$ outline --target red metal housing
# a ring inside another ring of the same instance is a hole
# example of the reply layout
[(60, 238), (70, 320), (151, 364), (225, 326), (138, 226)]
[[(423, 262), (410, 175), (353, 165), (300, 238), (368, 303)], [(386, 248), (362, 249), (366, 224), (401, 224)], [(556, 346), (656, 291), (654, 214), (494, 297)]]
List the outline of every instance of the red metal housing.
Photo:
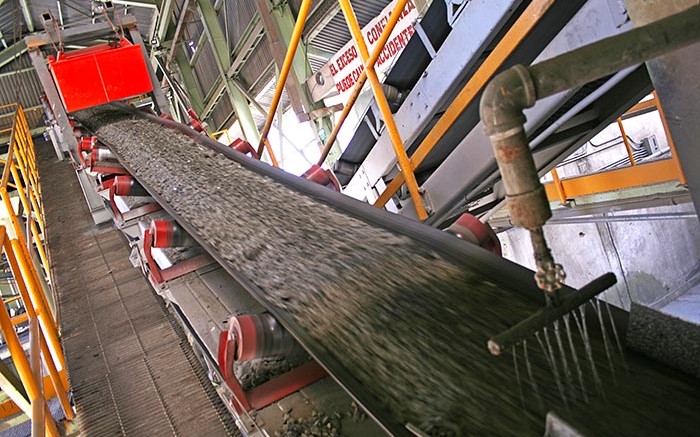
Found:
[(122, 38), (117, 45), (105, 44), (58, 54), (56, 58), (49, 56), (48, 65), (58, 89), (67, 112), (72, 112), (106, 103), (124, 99), (151, 92), (153, 87), (141, 47)]

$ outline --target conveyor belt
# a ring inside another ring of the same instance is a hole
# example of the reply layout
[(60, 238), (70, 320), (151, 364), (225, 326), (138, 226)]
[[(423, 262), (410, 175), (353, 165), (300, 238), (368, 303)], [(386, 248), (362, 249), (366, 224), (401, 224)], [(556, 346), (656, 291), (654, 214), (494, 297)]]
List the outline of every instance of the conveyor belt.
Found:
[(70, 163), (57, 161), (49, 144), (40, 144), (37, 148), (47, 224), (48, 241), (60, 315), (60, 327), (77, 416), (77, 428), (83, 436), (131, 435), (136, 436), (183, 436), (200, 435), (213, 436), (240, 435), (228, 411), (220, 400), (180, 329), (143, 277), (129, 262), (129, 248), (121, 233), (110, 227), (95, 228)]
[[(539, 346), (529, 347), (527, 370), (532, 384), (521, 384), (512, 359), (492, 358), (486, 350), (486, 340), (534, 312), (542, 303), (529, 271), (432, 228), (384, 212), (238, 154), (204, 136), (197, 136), (187, 127), (130, 110), (111, 108), (77, 114), (79, 119), (102, 139), (149, 192), (242, 284), (298, 339), (390, 434), (408, 434), (407, 428), (416, 428), (431, 435), (505, 435), (541, 434), (546, 411), (559, 408), (584, 392), (593, 399), (598, 389), (589, 377), (581, 389), (565, 387), (564, 393)], [(633, 380), (606, 392), (605, 409), (591, 405), (570, 410), (571, 416), (587, 426), (588, 411), (595, 411), (601, 423), (592, 424), (596, 434), (603, 436), (617, 417), (632, 417), (615, 430), (628, 436), (654, 429), (673, 429), (676, 435), (691, 435), (700, 420), (689, 405), (698, 405), (696, 382), (679, 376), (667, 377), (631, 362), (628, 375), (617, 374), (617, 380)], [(613, 374), (602, 366), (598, 372), (602, 385), (611, 383)], [(668, 393), (686, 403), (669, 411)], [(593, 340), (592, 347), (600, 354), (602, 342)], [(521, 357), (520, 372), (526, 373)]]

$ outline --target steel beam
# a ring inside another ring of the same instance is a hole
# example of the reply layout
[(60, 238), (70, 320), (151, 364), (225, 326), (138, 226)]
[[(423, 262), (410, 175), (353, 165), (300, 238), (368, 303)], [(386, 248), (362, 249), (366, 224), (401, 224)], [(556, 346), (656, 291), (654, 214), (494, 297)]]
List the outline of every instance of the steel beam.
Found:
[[(268, 0), (254, 0), (262, 20), (269, 45), (278, 70), (282, 69), (287, 49), (287, 43), (290, 39), (295, 22), (288, 4), (282, 4), (277, 7), (272, 8)], [(285, 87), (292, 106), (300, 121), (308, 121), (306, 114), (312, 109), (310, 104), (311, 100), (304, 92), (301, 84), (305, 78), (305, 73), (310, 70), (306, 56), (306, 49), (301, 43), (295, 55), (292, 67), (292, 73), (288, 77)]]
[(241, 127), (246, 140), (252, 143), (258, 143), (260, 135), (251, 110), (245, 97), (238, 89), (227, 74), (232, 62), (230, 52), (226, 38), (219, 22), (215, 8), (209, 0), (197, 0), (197, 6), (204, 29), (204, 31), (213, 49), (218, 70), (224, 84), (228, 96)]
[(173, 36), (165, 63), (165, 66), (167, 69), (171, 62), (178, 47), (178, 40), (185, 20), (189, 14), (190, 10), (189, 0), (184, 0), (180, 15), (177, 20), (176, 25), (175, 32)]
[(55, 132), (59, 141), (61, 150), (68, 152), (75, 163), (80, 163), (77, 139), (73, 136), (73, 130), (69, 122), (68, 116), (62, 103), (60, 96), (40, 49), (36, 48), (29, 51), (29, 55), (45, 94), (49, 108), (51, 114), (56, 123), (55, 128)]
[[(409, 148), (423, 132), (438, 112), (453, 95), (455, 89), (471, 69), (480, 62), (482, 53), (494, 39), (521, 2), (517, 0), (479, 0), (471, 3), (468, 9), (457, 18), (449, 35), (422, 77), (415, 85), (394, 117), (405, 148)], [(367, 182), (372, 189), (382, 176), (386, 175), (397, 162), (388, 133), (384, 131), (362, 164), (362, 171), (356, 174), (343, 192), (358, 199), (368, 198), (372, 203), (376, 198), (374, 192), (366, 190)]]
[(150, 9), (159, 9), (155, 1), (156, 0), (112, 0), (112, 3), (132, 7), (138, 7)]
[(303, 41), (308, 44), (314, 40), (323, 29), (340, 11), (340, 3), (336, 0), (322, 0), (318, 6), (313, 10), (307, 21), (303, 38)]
[(175, 59), (180, 73), (180, 77), (183, 83), (193, 109), (194, 109), (197, 114), (202, 114), (203, 108), (203, 98), (198, 85), (197, 84), (191, 67), (184, 51), (186, 49), (182, 48), (175, 52)]
[[(60, 30), (61, 38), (60, 38), (64, 45), (68, 45), (78, 41), (92, 41), (112, 32), (111, 26), (105, 22), (92, 23)], [(26, 36), (25, 41), (26, 45), (29, 50), (51, 44), (51, 38), (44, 32)], [(137, 24), (137, 19), (132, 15), (126, 15), (121, 18), (121, 26), (127, 29), (135, 28)]]
[(0, 51), (0, 68), (8, 64), (20, 56), (27, 51), (27, 46), (24, 40), (20, 40), (7, 48), (7, 49)]
[[(427, 194), (435, 214), (428, 222), (441, 221), (455, 204), (463, 200), (465, 192), (471, 192), (477, 186), (481, 187), (487, 179), (494, 181), (496, 176), (493, 150), (480, 122), (462, 139), (451, 153), (437, 168), (422, 185)], [(616, 16), (610, 11), (607, 0), (589, 0), (560, 32), (551, 41), (533, 62), (538, 62), (606, 37), (620, 33), (630, 28), (629, 24), (617, 27)], [(532, 133), (565, 103), (575, 95), (576, 90), (571, 90), (537, 102), (535, 106), (526, 111), (527, 120), (526, 131)], [(548, 168), (553, 159), (549, 153), (563, 153), (575, 144), (582, 144), (580, 139), (575, 138), (567, 142), (565, 147), (563, 143), (537, 157), (539, 169)], [(596, 17), (599, 24), (595, 29), (583, 30), (590, 17)], [(403, 205), (400, 214), (412, 216), (410, 205)], [(625, 78), (618, 77), (610, 80), (608, 86), (614, 87)], [(587, 125), (589, 129), (602, 129), (606, 124)], [(585, 133), (578, 133), (577, 138), (585, 138)], [(628, 102), (619, 101), (620, 108)], [(621, 112), (628, 108), (624, 107)]]
[(27, 0), (21, 0), (19, 1), (21, 8), (22, 12), (25, 22), (27, 26), (27, 30), (31, 33), (35, 30), (30, 8)]
[(156, 35), (159, 43), (165, 39), (169, 26), (171, 22), (172, 15), (175, 2), (172, 0), (163, 0), (162, 6), (158, 10), (159, 18)]
[[(675, 144), (675, 150), (671, 151), (678, 156), (696, 211), (700, 211), (700, 149), (696, 144), (700, 134), (700, 126), (697, 121), (700, 110), (700, 91), (697, 80), (697, 73), (700, 69), (700, 44), (696, 44), (690, 46), (651, 60), (646, 63), (660, 102), (660, 113), (664, 113), (670, 133), (669, 144)], [(640, 26), (682, 11), (699, 4), (699, 0), (680, 0), (672, 2), (656, 0), (626, 0), (629, 14), (635, 26)]]

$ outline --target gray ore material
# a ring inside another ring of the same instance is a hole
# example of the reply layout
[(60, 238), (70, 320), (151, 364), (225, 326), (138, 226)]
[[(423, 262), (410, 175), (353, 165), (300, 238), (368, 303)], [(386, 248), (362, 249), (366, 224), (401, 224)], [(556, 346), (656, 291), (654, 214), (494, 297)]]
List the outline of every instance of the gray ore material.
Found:
[[(439, 251), (405, 236), (368, 224), (246, 168), (179, 133), (117, 109), (98, 109), (76, 115), (118, 154), (137, 179), (156, 194), (239, 274), (261, 290), (264, 303), (285, 314), (359, 383), (361, 391), (383, 407), (395, 422), (415, 426), (429, 435), (542, 435), (546, 411), (580, 400), (584, 390), (594, 399), (596, 390), (589, 374), (584, 375), (583, 389), (565, 379), (563, 396), (553, 370), (535, 339), (528, 340), (531, 375), (528, 379), (520, 347), (516, 374), (512, 356), (493, 358), (486, 348), (486, 340), (537, 311), (537, 304), (507, 284), (488, 279), (482, 272), (468, 269), (442, 256)], [(651, 430), (674, 430), (676, 435), (691, 435), (699, 423), (695, 409), (668, 408), (666, 390), (639, 393), (640, 378), (657, 377), (656, 373), (630, 366), (629, 383), (623, 384), (620, 369), (616, 369), (618, 385), (605, 393), (608, 403), (592, 424), (588, 422), (590, 406), (569, 409), (570, 415), (601, 435), (613, 432), (606, 424), (615, 423), (614, 435), (644, 435)], [(671, 389), (672, 396), (688, 396), (691, 404), (698, 401), (686, 389), (688, 381), (671, 381), (678, 390)], [(605, 385), (611, 380), (607, 362), (601, 357), (597, 368)], [(581, 364), (586, 362), (578, 333), (572, 332)], [(543, 338), (558, 346), (552, 329)], [(654, 413), (640, 414), (640, 403)], [(602, 342), (592, 344), (599, 357)], [(560, 376), (565, 373), (559, 361)]]
[(681, 319), (652, 308), (633, 303), (630, 313), (630, 323), (627, 340), (629, 347), (667, 364), (680, 369), (700, 379), (700, 327), (696, 324)]

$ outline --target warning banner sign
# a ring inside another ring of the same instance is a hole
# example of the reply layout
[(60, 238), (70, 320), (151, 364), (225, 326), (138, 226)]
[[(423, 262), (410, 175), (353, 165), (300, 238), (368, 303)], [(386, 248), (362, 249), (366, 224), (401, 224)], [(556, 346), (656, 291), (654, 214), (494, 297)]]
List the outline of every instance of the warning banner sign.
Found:
[[(352, 40), (336, 53), (320, 71), (330, 75), (335, 86), (335, 90), (343, 102), (347, 100), (355, 84), (359, 79), (364, 69), (363, 62), (356, 44)], [(415, 30), (413, 24), (420, 17), (413, 1), (409, 0), (406, 5), (393, 31), (379, 56), (375, 65), (375, 69), (380, 77), (391, 67), (391, 60), (398, 56), (408, 43)], [(386, 26), (397, 0), (394, 0), (376, 17), (367, 24), (362, 30), (364, 38), (369, 50), (370, 54), (377, 45), (382, 32)]]

